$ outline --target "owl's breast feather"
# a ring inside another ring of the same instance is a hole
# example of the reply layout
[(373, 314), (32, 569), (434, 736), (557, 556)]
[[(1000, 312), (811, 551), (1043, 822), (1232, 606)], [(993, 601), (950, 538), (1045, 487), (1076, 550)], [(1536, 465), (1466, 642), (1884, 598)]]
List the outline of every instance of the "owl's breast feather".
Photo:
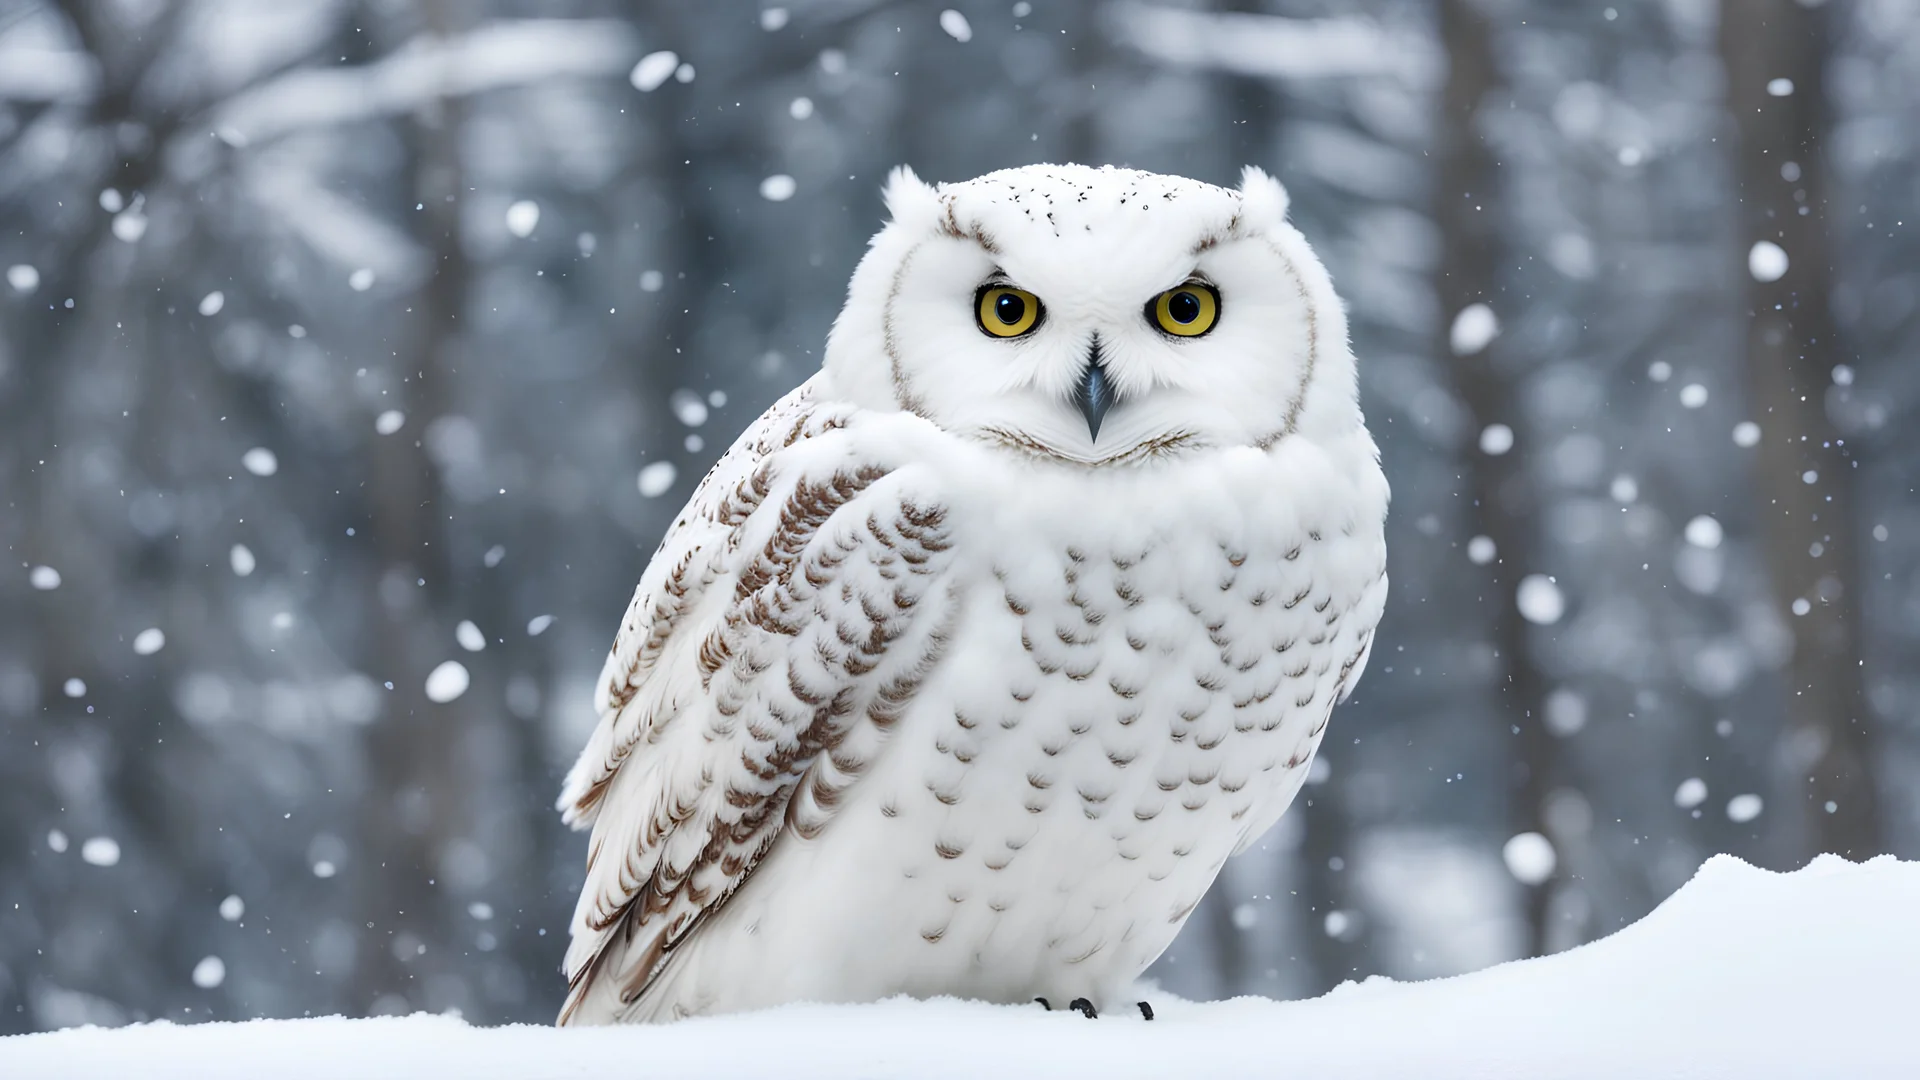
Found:
[[(1165, 947), (1228, 857), (1267, 829), (1298, 792), (1340, 692), (1357, 673), (1384, 598), (1383, 497), (1371, 505), (1367, 483), (1333, 476), (1326, 462), (1251, 452), (1218, 454), (1185, 466), (1092, 477), (1069, 470), (974, 464), (950, 474), (957, 538), (952, 577), (960, 612), (940, 665), (911, 706), (870, 792), (879, 820), (867, 823), (860, 805), (848, 808), (850, 830), (897, 861), (894, 910), (918, 912), (915, 937), (981, 951), (988, 971), (1031, 965), (1034, 954), (1066, 971), (1131, 979)], [(982, 985), (982, 996), (1010, 996), (1014, 989)]]

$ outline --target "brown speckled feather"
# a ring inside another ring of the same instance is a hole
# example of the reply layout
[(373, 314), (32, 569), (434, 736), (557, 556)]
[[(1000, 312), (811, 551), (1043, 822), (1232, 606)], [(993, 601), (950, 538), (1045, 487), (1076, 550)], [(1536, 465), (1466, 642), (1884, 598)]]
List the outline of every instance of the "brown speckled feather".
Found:
[(601, 724), (561, 798), (561, 810), (576, 827), (593, 826), (586, 887), (578, 907), (567, 962), (570, 989), (563, 1024), (603, 979), (629, 1004), (642, 994), (691, 932), (721, 907), (783, 835), (816, 836), (829, 822), (842, 790), (858, 777), (915, 687), (940, 656), (947, 596), (938, 582), (949, 545), (944, 508), (912, 497), (909, 477), (881, 463), (852, 460), (841, 416), (815, 407), (804, 389), (781, 401), (716, 465), (658, 551), (633, 600), (600, 683)]

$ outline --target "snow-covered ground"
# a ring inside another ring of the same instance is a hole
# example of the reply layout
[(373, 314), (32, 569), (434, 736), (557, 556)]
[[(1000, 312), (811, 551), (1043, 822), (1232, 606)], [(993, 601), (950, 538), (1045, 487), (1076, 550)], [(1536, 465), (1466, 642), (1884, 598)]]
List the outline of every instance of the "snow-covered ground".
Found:
[(321, 1019), (64, 1031), (0, 1039), (0, 1077), (360, 1078), (763, 1077), (1118, 1077), (1563, 1078), (1920, 1078), (1920, 865), (1883, 857), (1858, 866), (1826, 856), (1796, 874), (1773, 874), (1717, 856), (1687, 885), (1641, 922), (1597, 943), (1545, 959), (1512, 963), (1457, 978), (1410, 984), (1373, 979), (1303, 1003), (1244, 999), (1200, 1005), (1158, 996), (1159, 1018), (1151, 1025), (1128, 1013), (1091, 1022), (1074, 1014), (950, 1001), (892, 1001), (870, 1006), (800, 1006), (653, 1028), (558, 1030), (543, 1027), (473, 1028), (453, 1018)]

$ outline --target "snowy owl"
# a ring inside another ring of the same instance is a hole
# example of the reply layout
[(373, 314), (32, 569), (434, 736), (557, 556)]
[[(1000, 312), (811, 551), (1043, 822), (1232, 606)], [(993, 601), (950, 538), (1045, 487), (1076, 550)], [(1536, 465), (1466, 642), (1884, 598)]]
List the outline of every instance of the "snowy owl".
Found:
[(1124, 1008), (1127, 987), (1168, 946), (1227, 860), (1266, 832), (1297, 794), (1335, 705), (1362, 675), (1387, 590), (1383, 528), (1389, 490), (1361, 413), (1343, 309), (1274, 179), (1249, 167), (1238, 190), (1114, 167), (1032, 166), (932, 187), (900, 168), (884, 191), (890, 219), (857, 267), (818, 373), (763, 414), (707, 474), (645, 570), (596, 689), (600, 721), (558, 800), (566, 821), (591, 833), (585, 884), (571, 926), (563, 1025), (657, 1021), (798, 1002), (863, 1002), (900, 994)]

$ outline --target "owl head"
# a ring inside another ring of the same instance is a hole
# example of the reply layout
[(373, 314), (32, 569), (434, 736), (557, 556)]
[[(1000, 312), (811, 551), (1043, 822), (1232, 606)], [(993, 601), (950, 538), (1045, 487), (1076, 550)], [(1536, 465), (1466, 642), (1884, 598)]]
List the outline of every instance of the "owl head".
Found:
[(830, 336), (824, 367), (837, 392), (868, 408), (909, 411), (955, 435), (1020, 453), (1085, 466), (1126, 465), (1216, 448), (1269, 447), (1292, 434), (1323, 440), (1363, 431), (1344, 314), (1323, 266), (1286, 218), (1288, 198), (1279, 182), (1249, 166), (1237, 191), (1177, 177), (1106, 167), (1036, 165), (989, 174), (968, 182), (928, 186), (903, 166), (892, 174), (884, 196), (891, 220), (873, 239)]

